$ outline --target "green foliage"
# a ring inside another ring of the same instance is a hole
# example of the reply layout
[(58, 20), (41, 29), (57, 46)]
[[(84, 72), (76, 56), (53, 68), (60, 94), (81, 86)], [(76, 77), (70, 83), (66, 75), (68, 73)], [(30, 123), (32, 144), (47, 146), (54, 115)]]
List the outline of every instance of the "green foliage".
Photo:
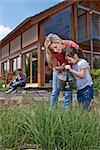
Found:
[(3, 87), (3, 84), (1, 79), (0, 82), (0, 92)]
[(91, 74), (94, 82), (94, 86), (95, 94), (96, 96), (100, 94), (100, 69), (91, 69)]
[(49, 108), (47, 104), (42, 104), (37, 106), (34, 110), (34, 111), (27, 109), (23, 107), (23, 108), (14, 107), (7, 110), (6, 110), (2, 108), (0, 110), (1, 121), (0, 119), (0, 137), (1, 149), (12, 149), (10, 150), (23, 149), (36, 148), (37, 150), (41, 149), (42, 150), (55, 150), (55, 148), (58, 150), (93, 150), (100, 149), (100, 117), (93, 113), (87, 113), (80, 109), (71, 111), (61, 110), (61, 108), (52, 109), (52, 110)]
[(100, 77), (100, 69), (91, 69), (91, 72), (90, 72), (92, 76), (93, 79)]
[(96, 96), (100, 95), (100, 77), (94, 79), (94, 84), (95, 96)]
[(100, 67), (100, 58), (95, 58), (94, 63), (94, 68), (99, 69)]

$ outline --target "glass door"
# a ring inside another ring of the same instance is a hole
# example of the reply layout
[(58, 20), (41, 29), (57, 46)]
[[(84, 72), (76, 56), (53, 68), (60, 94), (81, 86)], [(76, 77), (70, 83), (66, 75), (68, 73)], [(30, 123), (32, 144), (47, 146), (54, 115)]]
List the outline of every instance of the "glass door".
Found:
[(37, 79), (38, 74), (37, 73), (38, 66), (37, 63), (37, 50), (34, 50), (32, 53), (32, 83), (37, 83), (38, 82)]
[(37, 66), (37, 50), (34, 50), (30, 52), (25, 54), (25, 71), (27, 78), (27, 83), (37, 83), (37, 69), (38, 71)]

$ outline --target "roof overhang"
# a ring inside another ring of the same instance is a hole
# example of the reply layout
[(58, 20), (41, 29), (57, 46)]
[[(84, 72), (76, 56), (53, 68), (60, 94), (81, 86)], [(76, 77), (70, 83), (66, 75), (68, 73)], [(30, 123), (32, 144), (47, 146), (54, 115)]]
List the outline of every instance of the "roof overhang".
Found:
[(65, 9), (65, 8), (70, 6), (77, 2), (82, 1), (80, 0), (66, 0), (58, 4), (53, 6), (54, 7), (51, 7), (48, 9), (42, 12), (41, 12), (38, 14), (34, 16), (27, 18), (12, 31), (4, 38), (2, 39), (0, 43), (0, 47), (4, 46), (5, 45), (15, 38), (19, 35), (21, 34), (26, 30), (35, 24), (51, 16), (52, 15), (53, 15), (62, 10)]

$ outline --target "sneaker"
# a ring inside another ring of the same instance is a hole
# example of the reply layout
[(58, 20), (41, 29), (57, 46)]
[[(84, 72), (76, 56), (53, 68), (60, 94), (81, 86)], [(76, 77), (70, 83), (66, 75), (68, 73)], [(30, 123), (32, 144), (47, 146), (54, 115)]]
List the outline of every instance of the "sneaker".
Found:
[(8, 94), (12, 92), (14, 90), (10, 89), (4, 93)]
[(11, 92), (12, 94), (17, 92), (15, 91), (17, 90), (15, 90)]

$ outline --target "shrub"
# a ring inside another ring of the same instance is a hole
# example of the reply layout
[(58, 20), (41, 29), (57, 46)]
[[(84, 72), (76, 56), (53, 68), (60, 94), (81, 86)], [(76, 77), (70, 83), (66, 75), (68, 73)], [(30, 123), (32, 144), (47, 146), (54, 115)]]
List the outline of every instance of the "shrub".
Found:
[(95, 94), (97, 97), (100, 93), (100, 69), (91, 69), (91, 74), (94, 82), (94, 86)]
[(95, 96), (96, 96), (100, 95), (100, 77), (95, 79), (94, 80), (94, 86)]
[(91, 69), (91, 74), (93, 79), (98, 78), (100, 77), (100, 69)]
[(2, 90), (3, 86), (3, 84), (1, 80), (0, 81), (0, 92)]

